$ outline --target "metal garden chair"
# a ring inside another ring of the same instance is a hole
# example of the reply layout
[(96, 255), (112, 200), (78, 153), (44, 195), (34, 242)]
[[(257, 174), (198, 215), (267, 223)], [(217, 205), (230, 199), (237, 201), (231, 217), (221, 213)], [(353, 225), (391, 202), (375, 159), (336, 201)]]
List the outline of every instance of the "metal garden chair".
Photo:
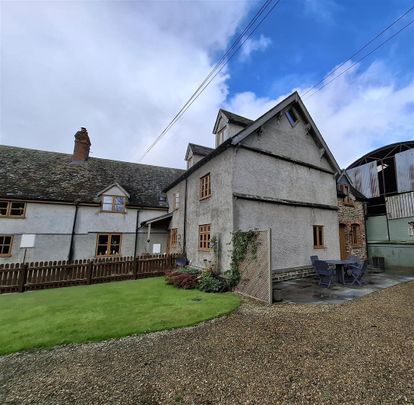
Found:
[(314, 264), (316, 272), (319, 278), (319, 286), (325, 287), (329, 288), (335, 281), (336, 277), (336, 272), (335, 270), (330, 268), (328, 264), (328, 263), (325, 262), (320, 260), (315, 260)]
[(363, 284), (362, 278), (363, 278), (366, 272), (368, 266), (368, 262), (367, 260), (365, 261), (359, 265), (352, 265), (348, 266), (347, 271), (348, 275), (353, 278), (351, 284), (354, 285), (356, 284), (361, 285)]
[(317, 259), (318, 261), (319, 259), (317, 255), (312, 255), (314, 256), (310, 256), (310, 259), (313, 267), (315, 267), (314, 263)]

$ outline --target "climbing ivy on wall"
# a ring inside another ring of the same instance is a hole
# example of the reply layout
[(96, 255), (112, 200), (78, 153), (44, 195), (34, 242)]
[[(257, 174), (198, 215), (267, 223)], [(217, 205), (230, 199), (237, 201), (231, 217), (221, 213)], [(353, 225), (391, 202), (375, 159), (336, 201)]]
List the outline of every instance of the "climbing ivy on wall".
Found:
[(231, 268), (228, 273), (232, 287), (234, 287), (239, 283), (240, 279), (240, 265), (244, 260), (250, 251), (253, 258), (256, 259), (258, 242), (257, 243), (257, 238), (258, 234), (255, 230), (250, 230), (246, 232), (241, 231), (237, 231), (232, 233), (232, 241), (231, 262)]

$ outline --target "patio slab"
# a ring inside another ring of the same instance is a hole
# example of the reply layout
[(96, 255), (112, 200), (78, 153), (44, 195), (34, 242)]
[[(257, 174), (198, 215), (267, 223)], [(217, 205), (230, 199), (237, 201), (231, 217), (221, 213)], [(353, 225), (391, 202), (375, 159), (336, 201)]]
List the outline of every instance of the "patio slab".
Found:
[(336, 284), (328, 288), (319, 287), (317, 278), (312, 277), (280, 282), (274, 285), (274, 297), (277, 298), (279, 303), (310, 304), (339, 304), (371, 293), (386, 288), (405, 282), (414, 280), (414, 268), (410, 269), (395, 269), (381, 273), (368, 273), (364, 279), (364, 286), (355, 286)]

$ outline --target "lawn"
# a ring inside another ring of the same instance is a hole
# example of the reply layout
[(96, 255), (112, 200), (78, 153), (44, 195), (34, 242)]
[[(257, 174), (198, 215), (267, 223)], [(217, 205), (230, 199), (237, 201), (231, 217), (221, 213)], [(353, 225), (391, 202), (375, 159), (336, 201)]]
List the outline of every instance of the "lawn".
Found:
[(193, 325), (231, 312), (239, 306), (239, 298), (233, 294), (209, 294), (194, 290), (181, 290), (165, 284), (163, 277), (131, 281), (126, 281), (95, 285), (53, 289), (32, 292), (0, 295), (0, 354), (4, 354), (32, 348), (49, 347), (56, 345), (77, 342), (94, 341)]

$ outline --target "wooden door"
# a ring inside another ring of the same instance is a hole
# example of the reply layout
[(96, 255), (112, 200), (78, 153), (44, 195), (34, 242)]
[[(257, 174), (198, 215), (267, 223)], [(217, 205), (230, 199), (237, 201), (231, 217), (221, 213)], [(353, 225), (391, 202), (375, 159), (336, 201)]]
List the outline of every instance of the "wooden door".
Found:
[(346, 236), (345, 232), (346, 226), (342, 224), (341, 223), (339, 227), (339, 231), (340, 251), (340, 258), (341, 260), (345, 260), (347, 258), (346, 247)]

